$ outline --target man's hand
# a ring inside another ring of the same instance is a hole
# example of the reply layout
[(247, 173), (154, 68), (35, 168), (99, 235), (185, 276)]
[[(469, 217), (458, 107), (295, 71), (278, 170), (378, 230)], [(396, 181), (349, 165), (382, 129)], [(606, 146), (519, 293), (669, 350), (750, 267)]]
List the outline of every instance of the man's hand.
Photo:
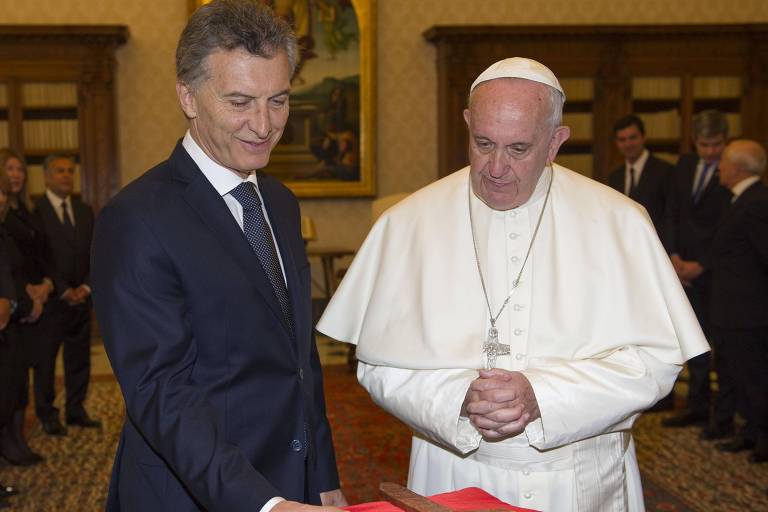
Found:
[(499, 369), (481, 370), (479, 378), (471, 383), (467, 392), (462, 411), (485, 439), (492, 440), (497, 440), (521, 433), (529, 423), (540, 417), (540, 413), (534, 391), (527, 378), (521, 372), (511, 372)]
[(0, 330), (5, 329), (10, 320), (11, 314), (11, 304), (9, 300), (5, 298), (0, 298)]
[(271, 510), (271, 512), (344, 512), (340, 508), (332, 506), (315, 506), (292, 501), (283, 501), (276, 504)]
[(699, 262), (695, 261), (687, 261), (683, 260), (677, 270), (677, 273), (680, 279), (684, 284), (693, 282), (696, 279), (703, 273), (704, 269)]
[(330, 491), (322, 492), (321, 491), (320, 496), (322, 505), (328, 507), (344, 507), (349, 505), (344, 495), (340, 489)]
[(49, 296), (53, 289), (51, 282), (49, 280), (45, 280), (38, 285), (31, 284), (27, 284), (25, 288), (27, 293), (31, 300), (36, 301), (41, 301), (44, 305), (47, 301)]
[(20, 321), (23, 323), (33, 323), (37, 321), (41, 315), (43, 311), (43, 303), (37, 300), (33, 300), (33, 306), (32, 311), (25, 317)]
[(73, 306), (81, 304), (85, 302), (90, 294), (90, 289), (85, 285), (81, 285), (76, 288), (69, 288), (60, 296), (69, 306)]

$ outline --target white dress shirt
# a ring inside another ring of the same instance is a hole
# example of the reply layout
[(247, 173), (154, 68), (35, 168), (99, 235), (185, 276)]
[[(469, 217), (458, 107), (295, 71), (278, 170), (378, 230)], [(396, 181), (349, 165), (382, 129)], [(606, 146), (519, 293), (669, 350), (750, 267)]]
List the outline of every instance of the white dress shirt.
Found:
[(244, 180), (232, 171), (217, 163), (207, 155), (192, 137), (188, 130), (182, 142), (184, 148), (211, 184), (222, 197), (241, 230), (243, 230), (243, 208), (239, 201), (232, 196), (230, 192), (244, 181), (252, 182), (260, 199), (263, 214), (270, 229), (286, 287), (287, 283), (282, 257), (274, 233), (258, 184), (256, 173), (252, 173)]
[(634, 180), (633, 185), (637, 187), (645, 165), (650, 154), (648, 150), (644, 149), (639, 158), (634, 163), (630, 163), (629, 160), (625, 161), (625, 169), (624, 192), (628, 197), (630, 193), (630, 179), (631, 177), (630, 168), (634, 169)]
[(64, 223), (62, 203), (66, 203), (69, 218), (73, 226), (75, 226), (75, 222), (74, 213), (72, 207), (71, 196), (68, 195), (67, 197), (63, 199), (54, 193), (49, 189), (46, 188), (46, 197), (52, 205), (55, 212), (60, 222)]
[(743, 192), (756, 182), (760, 180), (760, 176), (752, 176), (742, 180), (731, 188), (731, 191), (733, 195), (731, 199), (731, 203), (734, 203)]

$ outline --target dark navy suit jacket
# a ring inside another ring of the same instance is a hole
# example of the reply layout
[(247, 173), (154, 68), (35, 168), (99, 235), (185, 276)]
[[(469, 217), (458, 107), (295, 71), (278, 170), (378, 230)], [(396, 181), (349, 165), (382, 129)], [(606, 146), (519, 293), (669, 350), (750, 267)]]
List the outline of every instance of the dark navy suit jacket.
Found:
[[(634, 193), (629, 196), (645, 207), (660, 237), (662, 230), (669, 186), (670, 174), (673, 170), (673, 166), (665, 161), (655, 157), (651, 154), (647, 159)], [(624, 194), (625, 186), (625, 163), (610, 172), (608, 179), (608, 185)]]
[(768, 326), (768, 189), (759, 181), (748, 187), (726, 211), (718, 226), (710, 249), (701, 259), (702, 266), (712, 271), (713, 281), (710, 313), (713, 324), (719, 327), (734, 329), (753, 329)]
[(283, 261), (294, 315), (295, 335), (290, 334), (270, 283), (248, 241), (222, 199), (179, 143), (170, 158), (123, 189), (102, 211), (96, 226), (91, 277), (96, 311), (107, 352), (125, 398), (127, 414), (115, 461), (107, 509), (134, 511), (240, 510), (257, 511), (273, 496), (319, 504), (319, 493), (339, 487), (330, 429), (326, 418), (320, 366), (311, 324), (310, 272), (301, 237), (298, 203), (289, 190), (273, 178), (260, 173), (257, 178)]

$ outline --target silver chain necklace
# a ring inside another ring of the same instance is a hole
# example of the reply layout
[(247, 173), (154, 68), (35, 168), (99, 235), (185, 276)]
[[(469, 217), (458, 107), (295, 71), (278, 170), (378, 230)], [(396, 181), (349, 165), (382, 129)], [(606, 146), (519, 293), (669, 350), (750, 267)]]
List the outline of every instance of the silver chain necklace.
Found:
[(471, 203), (472, 186), (470, 177), (468, 189), (468, 202), (470, 226), (476, 264), (488, 310), (491, 327), (489, 328), (488, 337), (483, 346), (482, 352), (486, 354), (485, 369), (495, 368), (497, 356), (510, 355), (510, 346), (499, 343), (496, 322), (504, 310), (520, 282), (521, 277), (529, 257), (541, 223), (548, 200), (554, 176), (552, 167), (550, 165), (550, 179), (542, 208), (537, 220), (531, 241), (526, 252), (525, 258), (508, 294), (497, 314), (493, 315), (489, 297), (480, 264), (475, 231)]

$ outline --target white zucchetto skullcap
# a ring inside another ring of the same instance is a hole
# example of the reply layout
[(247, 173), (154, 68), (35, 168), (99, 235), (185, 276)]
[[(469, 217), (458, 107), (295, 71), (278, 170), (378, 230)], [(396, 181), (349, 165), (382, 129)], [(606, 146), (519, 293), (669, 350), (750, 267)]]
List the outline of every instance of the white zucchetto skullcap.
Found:
[(473, 83), (470, 89), (470, 93), (481, 83), (500, 78), (521, 78), (541, 83), (551, 87), (561, 92), (565, 98), (565, 93), (556, 77), (549, 68), (534, 60), (520, 57), (515, 57), (502, 60), (493, 64), (480, 74)]

